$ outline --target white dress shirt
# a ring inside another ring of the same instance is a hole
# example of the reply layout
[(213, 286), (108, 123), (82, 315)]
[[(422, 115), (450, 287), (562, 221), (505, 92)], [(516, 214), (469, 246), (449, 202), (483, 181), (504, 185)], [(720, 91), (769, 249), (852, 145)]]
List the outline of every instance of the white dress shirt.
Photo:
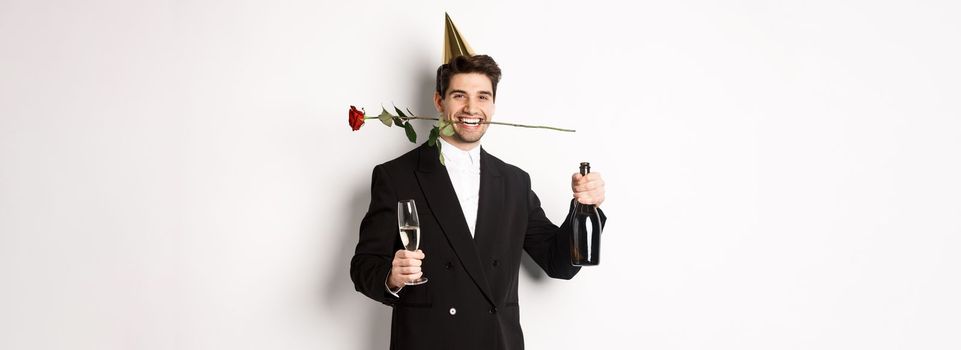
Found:
[[(441, 143), (441, 151), (444, 157), (445, 165), (471, 235), (475, 237), (475, 231), (479, 198), (480, 172), (480, 144), (468, 151), (464, 151), (446, 142), (441, 137), (436, 140)], [(394, 291), (387, 286), (388, 292), (397, 298), (402, 287)]]
[(452, 145), (440, 138), (438, 140), (442, 145), (441, 150), (444, 156), (445, 165), (468, 226), (472, 237), (475, 235), (475, 231), (477, 216), (479, 195), (480, 175), (480, 147), (479, 145), (468, 151), (464, 151)]

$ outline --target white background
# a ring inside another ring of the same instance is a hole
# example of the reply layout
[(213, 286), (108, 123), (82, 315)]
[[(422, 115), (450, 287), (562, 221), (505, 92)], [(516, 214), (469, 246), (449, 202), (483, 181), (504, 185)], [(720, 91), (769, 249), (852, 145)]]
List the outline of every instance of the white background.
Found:
[(585, 159), (607, 180), (609, 224), (604, 238), (602, 267), (585, 269), (572, 281), (550, 280), (528, 262), (521, 272), (521, 307), (528, 349), (961, 349), (961, 106), (961, 6), (952, 1), (672, 1), (636, 2), (476, 1), (48, 1), (0, 0), (0, 349), (386, 349), (390, 309), (355, 293), (347, 273), (360, 222), (369, 201), (370, 168), (414, 148), (398, 130), (373, 122), (353, 133), (346, 124), (349, 104), (375, 112), (392, 103), (429, 115), (434, 70), (440, 64), (444, 10), (449, 12), (473, 48), (496, 58), (504, 70), (495, 120), (576, 128), (576, 134), (493, 126), (483, 141), (488, 151), (530, 172), (548, 215), (558, 223), (566, 213), (570, 176)]

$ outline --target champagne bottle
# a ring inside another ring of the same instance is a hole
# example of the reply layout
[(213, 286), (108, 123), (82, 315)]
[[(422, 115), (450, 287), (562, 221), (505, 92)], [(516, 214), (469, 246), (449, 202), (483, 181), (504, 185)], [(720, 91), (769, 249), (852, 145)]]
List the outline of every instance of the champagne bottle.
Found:
[[(575, 266), (595, 266), (599, 264), (600, 238), (602, 229), (600, 215), (595, 205), (586, 205), (576, 201), (575, 202), (574, 212), (571, 219), (572, 228), (571, 245), (571, 263)], [(588, 162), (582, 162), (580, 165), (580, 174), (586, 176), (590, 171), (590, 166)]]

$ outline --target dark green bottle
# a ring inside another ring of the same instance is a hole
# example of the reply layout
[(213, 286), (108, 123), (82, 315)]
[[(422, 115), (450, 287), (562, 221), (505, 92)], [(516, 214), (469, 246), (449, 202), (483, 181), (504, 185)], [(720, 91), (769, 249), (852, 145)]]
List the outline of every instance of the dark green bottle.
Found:
[[(577, 266), (595, 266), (599, 264), (600, 250), (600, 239), (602, 227), (599, 213), (595, 205), (586, 205), (575, 201), (574, 213), (572, 217), (571, 256), (572, 265)], [(590, 166), (588, 162), (582, 162), (580, 165), (580, 173), (585, 176), (590, 173)]]

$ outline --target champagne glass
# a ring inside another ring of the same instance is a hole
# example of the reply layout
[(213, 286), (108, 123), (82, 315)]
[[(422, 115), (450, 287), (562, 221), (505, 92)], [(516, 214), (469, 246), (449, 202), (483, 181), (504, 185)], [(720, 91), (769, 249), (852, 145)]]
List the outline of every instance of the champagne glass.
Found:
[[(420, 234), (420, 225), (415, 203), (414, 199), (398, 200), (398, 221), (400, 236), (405, 249), (409, 251), (415, 251), (419, 248)], [(419, 285), (428, 281), (427, 278), (422, 277), (417, 280), (409, 282), (405, 282), (406, 285)]]

